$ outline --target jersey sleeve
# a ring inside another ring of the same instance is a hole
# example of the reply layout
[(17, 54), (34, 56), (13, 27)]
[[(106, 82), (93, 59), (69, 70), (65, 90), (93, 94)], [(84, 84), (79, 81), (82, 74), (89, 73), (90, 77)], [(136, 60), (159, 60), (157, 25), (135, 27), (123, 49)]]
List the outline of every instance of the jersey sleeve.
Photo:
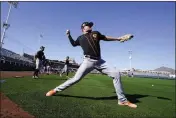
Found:
[(80, 41), (80, 36), (76, 39), (75, 43), (76, 45), (80, 45), (79, 39)]
[(36, 55), (35, 53), (35, 57), (36, 59), (39, 55), (39, 51), (37, 51)]
[(44, 54), (43, 53), (42, 59), (45, 60), (46, 58)]
[(79, 36), (75, 42), (71, 36), (70, 34), (68, 37), (70, 41), (71, 44), (73, 44), (71, 45), (75, 47), (76, 46), (80, 45), (79, 40)]
[(99, 39), (100, 40), (106, 40), (106, 36), (102, 34), (98, 31), (97, 32)]

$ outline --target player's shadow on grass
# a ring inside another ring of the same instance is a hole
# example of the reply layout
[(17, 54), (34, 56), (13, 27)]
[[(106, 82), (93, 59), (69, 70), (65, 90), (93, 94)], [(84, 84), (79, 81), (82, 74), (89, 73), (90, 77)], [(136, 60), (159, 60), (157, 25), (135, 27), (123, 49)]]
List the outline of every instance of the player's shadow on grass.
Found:
[(61, 78), (57, 77), (59, 78), (40, 78), (38, 79), (50, 80), (57, 80), (58, 81), (65, 80), (65, 81), (69, 79), (65, 78)]
[[(117, 100), (117, 96), (102, 97), (93, 97), (79, 96), (68, 95), (62, 94), (58, 94), (54, 96), (67, 97), (79, 98), (83, 99), (98, 100)], [(144, 95), (136, 94), (130, 95), (132, 94), (126, 94), (127, 99), (131, 102), (136, 103), (140, 102), (138, 99), (145, 97), (148, 97), (150, 95)]]
[[(117, 100), (117, 96), (102, 97), (93, 97), (79, 96), (68, 95), (62, 94), (58, 94), (54, 96), (66, 97), (79, 98), (83, 99), (98, 100)], [(139, 99), (142, 98), (151, 96), (149, 95), (132, 94), (126, 94), (127, 99), (131, 102), (135, 103), (139, 103), (140, 102)], [(172, 99), (162, 97), (152, 96), (150, 97), (155, 97), (159, 99), (167, 100), (171, 100)]]
[[(146, 97), (156, 97), (157, 99), (162, 99), (162, 100), (173, 100), (169, 98), (165, 98), (165, 97), (159, 97), (160, 96), (142, 95)], [(133, 99), (132, 96), (128, 96), (128, 94), (126, 95), (127, 99), (129, 97), (130, 99)], [(134, 95), (137, 95), (136, 97), (138, 98), (138, 94), (134, 94)], [(113, 92), (116, 93), (116, 92)], [(135, 97), (135, 96), (134, 97)]]
[[(157, 97), (158, 99), (167, 100), (171, 100), (171, 99), (163, 97)], [(155, 97), (157, 96), (152, 96)]]

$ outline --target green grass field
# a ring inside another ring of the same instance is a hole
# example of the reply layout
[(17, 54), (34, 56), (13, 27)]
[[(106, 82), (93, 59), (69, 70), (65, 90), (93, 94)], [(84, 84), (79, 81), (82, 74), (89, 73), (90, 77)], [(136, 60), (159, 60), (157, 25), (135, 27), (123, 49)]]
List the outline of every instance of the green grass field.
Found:
[(66, 77), (62, 77), (62, 78), (57, 75), (46, 75), (37, 80), (31, 78), (31, 77), (12, 79), (8, 79), (3, 83), (1, 85), (1, 91), (26, 111), (38, 118), (131, 118), (129, 117), (138, 118), (162, 117), (165, 118), (175, 118), (175, 81), (173, 80), (145, 79), (147, 78), (134, 78), (122, 77), (123, 86), (128, 99), (138, 105), (138, 109), (134, 109), (127, 107), (117, 105), (117, 100), (115, 92), (113, 87), (112, 80), (106, 76), (102, 75), (92, 75), (90, 74), (83, 78), (80, 82), (55, 96), (49, 97), (44, 97), (47, 91), (54, 88), (58, 85), (65, 81), (66, 81)]

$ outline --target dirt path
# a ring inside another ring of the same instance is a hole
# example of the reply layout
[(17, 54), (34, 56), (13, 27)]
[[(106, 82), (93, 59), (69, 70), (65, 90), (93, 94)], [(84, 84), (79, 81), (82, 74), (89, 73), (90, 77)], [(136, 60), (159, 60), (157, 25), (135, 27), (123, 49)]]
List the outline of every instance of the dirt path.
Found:
[(19, 107), (18, 105), (13, 102), (3, 94), (1, 93), (0, 92), (1, 100), (1, 108), (0, 117), (3, 118), (33, 118), (35, 117), (31, 115), (27, 112), (26, 112)]
[(0, 71), (0, 77), (1, 79), (13, 77), (18, 76), (31, 76), (32, 78), (33, 72), (31, 71)]
[[(13, 102), (7, 97), (2, 93), (0, 93), (1, 99), (1, 105), (0, 109), (1, 109), (0, 113), (0, 117), (3, 118), (33, 118), (35, 117), (31, 115), (27, 112), (26, 112), (22, 109), (16, 104)], [(1, 79), (12, 77), (19, 76), (31, 76), (32, 74), (33, 73), (28, 71), (22, 72), (14, 72), (6, 71), (2, 71), (0, 72), (1, 74)]]

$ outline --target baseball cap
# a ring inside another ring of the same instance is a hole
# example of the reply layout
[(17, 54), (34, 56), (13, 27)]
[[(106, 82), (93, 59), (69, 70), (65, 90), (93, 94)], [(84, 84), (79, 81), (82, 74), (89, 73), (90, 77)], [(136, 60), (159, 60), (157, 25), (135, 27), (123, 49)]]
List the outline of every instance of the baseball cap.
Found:
[(44, 49), (46, 47), (42, 46), (41, 45), (40, 49)]
[(94, 25), (93, 22), (83, 22), (81, 26), (81, 30), (84, 26), (88, 26), (92, 27)]

